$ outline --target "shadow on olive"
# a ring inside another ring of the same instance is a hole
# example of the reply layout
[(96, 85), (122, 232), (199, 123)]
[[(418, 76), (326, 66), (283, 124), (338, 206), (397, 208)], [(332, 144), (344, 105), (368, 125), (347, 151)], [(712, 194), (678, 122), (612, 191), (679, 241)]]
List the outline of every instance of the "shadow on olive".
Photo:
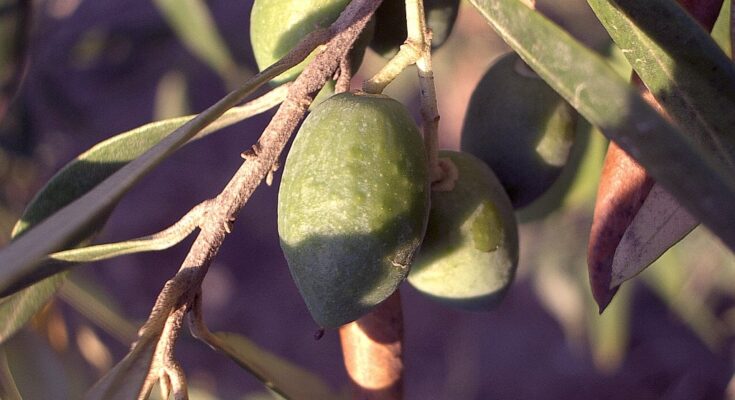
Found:
[(501, 57), (487, 72), (474, 90), (466, 113), (462, 132), (461, 149), (478, 157), (488, 164), (498, 177), (509, 196), (514, 208), (519, 209), (529, 205), (549, 189), (559, 176), (569, 157), (575, 138), (576, 113), (556, 92), (530, 70), (514, 52)]
[(286, 161), (278, 198), (278, 225), (281, 244), (293, 277), (314, 319), (323, 327), (335, 327), (357, 319), (392, 294), (408, 273), (409, 266), (425, 232), (429, 209), (428, 169), (421, 136), (414, 120), (402, 104), (384, 95), (342, 93), (333, 96), (317, 107), (307, 118), (298, 133)]
[(408, 277), (408, 282), (422, 293), (443, 304), (472, 311), (486, 311), (495, 307), (503, 298), (514, 277), (518, 262), (518, 238), (517, 225), (511, 203), (501, 184), (490, 169), (480, 160), (470, 154), (443, 150), (439, 157), (450, 160), (456, 168), (458, 177), (451, 191), (432, 191), (432, 203), (426, 235)]

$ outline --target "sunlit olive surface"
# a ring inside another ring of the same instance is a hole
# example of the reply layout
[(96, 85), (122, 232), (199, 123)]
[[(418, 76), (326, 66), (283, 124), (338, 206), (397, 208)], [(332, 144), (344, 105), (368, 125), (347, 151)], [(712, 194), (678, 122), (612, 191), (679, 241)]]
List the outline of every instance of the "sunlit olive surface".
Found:
[(427, 232), (420, 251), (412, 267), (408, 280), (412, 286), (433, 299), (451, 306), (469, 310), (484, 311), (492, 309), (501, 301), (513, 280), (518, 261), (518, 237), (517, 226), (512, 206), (500, 183), (491, 170), (480, 160), (470, 154), (450, 151), (441, 151), (440, 157), (449, 159), (456, 168), (458, 178), (452, 191), (432, 191), (432, 204)]
[[(260, 70), (265, 69), (283, 57), (301, 40), (308, 34), (318, 28), (325, 28), (332, 24), (351, 0), (255, 0), (251, 11), (250, 22), (250, 39), (256, 61)], [(358, 39), (351, 54), (351, 62), (353, 73), (360, 66), (365, 49), (372, 37), (374, 25), (371, 21)], [(295, 79), (315, 56), (313, 52), (308, 58), (293, 68), (285, 72), (272, 81), (275, 83), (281, 83)]]
[(390, 295), (405, 278), (425, 230), (429, 211), (429, 196), (426, 161), (421, 136), (414, 121), (403, 105), (387, 96), (345, 93), (333, 96), (318, 106), (306, 120), (298, 133), (287, 159), (280, 188), (278, 204), (278, 223), (281, 245), (296, 283), (314, 319), (323, 327), (335, 327), (359, 318)]

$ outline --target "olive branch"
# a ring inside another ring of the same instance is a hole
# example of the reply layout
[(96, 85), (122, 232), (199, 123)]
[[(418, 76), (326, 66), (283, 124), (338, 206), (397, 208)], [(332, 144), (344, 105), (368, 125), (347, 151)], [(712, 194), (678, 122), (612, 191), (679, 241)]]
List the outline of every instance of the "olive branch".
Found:
[[(170, 390), (178, 400), (188, 398), (185, 376), (172, 353), (187, 313), (192, 310), (194, 333), (206, 339), (203, 321), (195, 319), (202, 315), (197, 307), (202, 281), (238, 214), (254, 191), (273, 169), (290, 136), (304, 115), (314, 96), (335, 73), (357, 37), (379, 4), (381, 0), (355, 0), (348, 5), (337, 20), (327, 29), (317, 30), (305, 38), (279, 62), (256, 77), (266, 76), (273, 77), (296, 65), (321, 44), (326, 44), (325, 48), (292, 84), (285, 99), (255, 145), (243, 153), (244, 162), (219, 195), (203, 204), (206, 210), (198, 224), (200, 231), (176, 275), (167, 282), (158, 297), (148, 319), (139, 332), (137, 340), (126, 357), (91, 389), (87, 398), (115, 398), (146, 397), (155, 383), (159, 380), (166, 399)], [(150, 365), (135, 393), (119, 391), (123, 380), (129, 379), (126, 372), (141, 363)], [(217, 111), (200, 114), (214, 119), (227, 108), (221, 107)], [(239, 98), (241, 90), (230, 96)]]

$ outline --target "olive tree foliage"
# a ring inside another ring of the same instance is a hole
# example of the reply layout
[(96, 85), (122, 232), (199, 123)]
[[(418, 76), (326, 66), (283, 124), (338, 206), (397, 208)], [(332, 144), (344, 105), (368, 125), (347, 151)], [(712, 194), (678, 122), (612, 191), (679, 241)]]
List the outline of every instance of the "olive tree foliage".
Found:
[[(244, 337), (231, 333), (211, 333), (202, 320), (201, 284), (239, 212), (261, 183), (270, 183), (279, 166), (287, 142), (307, 114), (316, 94), (336, 77), (336, 91), (349, 90), (352, 50), (364, 31), (387, 29), (372, 19), (382, 0), (352, 0), (339, 7), (337, 19), (303, 34), (273, 64), (242, 82), (217, 48), (190, 47), (238, 87), (200, 114), (153, 122), (102, 141), (67, 164), (36, 195), (13, 230), (13, 241), (0, 251), (0, 342), (6, 342), (55, 295), (71, 267), (127, 254), (168, 249), (198, 230), (197, 236), (178, 272), (164, 284), (145, 324), (139, 330), (128, 354), (86, 393), (89, 399), (146, 398), (157, 382), (166, 397), (187, 398), (186, 376), (172, 352), (186, 320), (194, 336), (226, 355), (284, 398), (338, 398), (317, 376), (263, 350)], [(735, 141), (731, 133), (735, 123), (735, 67), (730, 58), (731, 31), (720, 31), (725, 52), (708, 33), (722, 9), (723, 0), (647, 0), (588, 0), (588, 4), (635, 71), (633, 83), (617, 74), (607, 62), (537, 10), (532, 3), (515, 0), (469, 0), (469, 4), (540, 78), (580, 116), (596, 127), (622, 151), (608, 154), (602, 180), (599, 197), (610, 201), (597, 203), (590, 249), (590, 284), (601, 309), (605, 308), (623, 282), (632, 278), (701, 222), (731, 250), (735, 249)], [(242, 150), (243, 163), (218, 195), (195, 206), (177, 222), (156, 234), (115, 243), (91, 244), (115, 206), (133, 186), (177, 150), (206, 135), (277, 106), (278, 110), (256, 143)], [(406, 41), (387, 53), (385, 67), (361, 86), (365, 92), (377, 95), (410, 65), (416, 65), (419, 74), (424, 157), (427, 169), (426, 176), (437, 205), (460, 202), (438, 200), (440, 193), (453, 191), (461, 156), (439, 153), (437, 146), (440, 129), (431, 63), (432, 35), (424, 5), (430, 1), (408, 0), (399, 4)], [(402, 377), (400, 298), (393, 290), (345, 320), (335, 317), (336, 326), (360, 318), (361, 324), (340, 327), (346, 367), (357, 386), (356, 394), (368, 387), (371, 380), (383, 380), (396, 388), (380, 395), (400, 399)], [(204, 27), (208, 22), (200, 2), (159, 1), (158, 6), (167, 12), (173, 26), (188, 12)], [(299, 64), (304, 69), (292, 80), (255, 99), (256, 91)], [(485, 212), (479, 220), (489, 227), (495, 222), (515, 236), (514, 221)], [(0, 364), (2, 398), (17, 396), (6, 368)], [(425, 207), (420, 233), (428, 226), (426, 242), (440, 245), (443, 239), (432, 236), (432, 218)], [(360, 340), (370, 328), (394, 338), (387, 344)], [(406, 257), (394, 262), (394, 268), (407, 268), (395, 285), (405, 278), (419, 239)], [(483, 230), (475, 235), (477, 245), (496, 246)], [(623, 165), (637, 165), (639, 175), (631, 179)], [(507, 284), (511, 282), (514, 268), (506, 264)], [(517, 248), (509, 247), (508, 259), (517, 258)], [(420, 275), (407, 278), (416, 285), (422, 285)], [(338, 306), (354, 300), (341, 294)], [(4, 93), (14, 90), (14, 85), (3, 85)], [(624, 195), (632, 192), (637, 194), (635, 202)], [(370, 372), (377, 364), (382, 374)]]

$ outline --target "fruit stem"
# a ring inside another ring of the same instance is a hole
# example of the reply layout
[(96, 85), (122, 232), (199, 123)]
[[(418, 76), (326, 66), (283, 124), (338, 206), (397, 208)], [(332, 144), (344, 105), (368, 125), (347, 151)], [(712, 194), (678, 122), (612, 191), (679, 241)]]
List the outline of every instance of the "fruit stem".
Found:
[(398, 400), (402, 398), (403, 390), (403, 356), (402, 352), (403, 336), (403, 320), (400, 295), (397, 291), (369, 313), (356, 321), (345, 325), (340, 328), (340, 336), (345, 366), (352, 382), (352, 399), (389, 400)]
[(430, 174), (430, 182), (439, 182), (444, 174), (439, 166), (438, 153), (438, 139), (439, 117), (431, 58), (431, 46), (432, 34), (427, 28), (425, 20), (423, 0), (406, 0), (407, 31), (408, 35), (407, 42), (414, 43), (421, 46), (421, 52), (416, 64), (418, 70), (419, 84), (421, 96), (421, 114), (423, 121), (424, 138)]
[(382, 93), (386, 86), (390, 83), (409, 66), (415, 63), (420, 54), (420, 49), (408, 41), (400, 46), (399, 52), (377, 73), (372, 77), (363, 83), (363, 91), (367, 93), (377, 94)]
[(401, 45), (398, 53), (374, 76), (363, 83), (363, 91), (370, 93), (382, 93), (385, 87), (409, 66), (418, 62), (425, 54), (431, 50), (430, 42), (427, 50), (425, 37), (430, 37), (430, 35), (426, 35), (426, 27), (424, 13), (423, 0), (405, 0), (407, 27), (407, 38), (403, 45)]
[(426, 52), (425, 41), (426, 26), (424, 16), (423, 0), (405, 0), (407, 28), (407, 39), (400, 47), (398, 53), (389, 60), (378, 73), (363, 83), (363, 91), (370, 93), (382, 93), (386, 86), (390, 83), (409, 66), (415, 64), (422, 56), (422, 54)]

